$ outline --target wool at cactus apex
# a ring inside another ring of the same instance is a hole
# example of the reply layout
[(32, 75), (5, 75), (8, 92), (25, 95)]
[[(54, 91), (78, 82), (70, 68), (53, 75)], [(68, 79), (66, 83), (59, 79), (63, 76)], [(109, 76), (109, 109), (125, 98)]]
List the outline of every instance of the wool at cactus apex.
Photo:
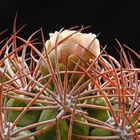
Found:
[[(47, 39), (49, 33), (56, 30), (60, 30), (62, 27), (67, 28), (75, 26), (92, 26), (89, 31), (97, 34), (100, 33), (99, 38), (102, 45), (108, 45), (108, 49), (109, 49), (113, 52), (112, 48), (115, 44), (115, 37), (121, 42), (125, 44), (138, 51), (139, 45), (139, 38), (140, 30), (139, 23), (140, 11), (138, 1), (118, 0), (117, 1), (109, 0), (105, 1), (101, 0), (61, 0), (47, 0), (49, 1), (42, 0), (38, 1), (32, 0), (4, 0), (0, 2), (0, 32), (8, 28), (11, 34), (13, 21), (16, 14), (18, 11), (18, 20), (17, 25), (19, 27), (27, 23), (28, 25), (26, 28), (24, 35), (26, 36), (38, 29), (42, 27), (44, 31)], [(117, 51), (114, 51), (114, 55), (115, 53)]]

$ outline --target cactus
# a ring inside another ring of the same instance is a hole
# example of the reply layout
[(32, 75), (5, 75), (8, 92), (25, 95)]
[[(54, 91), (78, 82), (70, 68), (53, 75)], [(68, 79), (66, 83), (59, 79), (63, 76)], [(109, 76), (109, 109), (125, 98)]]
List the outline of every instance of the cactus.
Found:
[(90, 131), (90, 136), (112, 136), (113, 134), (114, 133), (110, 131), (105, 129), (99, 128), (94, 128), (94, 129)]
[[(109, 119), (110, 115), (108, 110), (102, 110), (94, 108), (88, 108), (87, 111), (90, 117), (92, 117), (105, 122), (106, 121)], [(96, 105), (97, 105), (106, 107), (107, 105), (104, 99), (105, 98), (93, 98), (89, 100), (88, 99), (87, 103), (93, 105), (91, 104)]]
[[(17, 126), (23, 127), (28, 125), (31, 124), (38, 122), (41, 112), (42, 111), (36, 111), (38, 112), (34, 111), (30, 111), (26, 112), (22, 119), (18, 122)], [(23, 107), (27, 106), (27, 103), (24, 101), (13, 99), (9, 99), (7, 103), (7, 107)], [(7, 113), (7, 118), (9, 122), (14, 122), (14, 120), (18, 117), (21, 112), (21, 111), (8, 110)], [(22, 95), (17, 95), (17, 97), (30, 99), (29, 97), (25, 97)], [(33, 107), (41, 107), (41, 105), (39, 104), (34, 104)]]
[[(53, 140), (57, 139), (56, 126), (56, 125), (54, 126), (47, 131), (37, 136), (37, 139), (40, 140), (46, 140), (53, 139)], [(53, 119), (58, 115), (59, 111), (60, 110), (44, 110), (41, 115), (39, 121), (40, 122), (48, 120)], [(68, 131), (68, 126), (66, 120), (62, 120), (58, 122), (58, 124), (60, 131), (59, 129), (61, 139), (63, 140), (67, 139)], [(40, 130), (46, 126), (46, 125), (38, 127), (37, 126), (37, 130)]]
[[(24, 136), (32, 133), (30, 132), (32, 131), (27, 130), (25, 131), (23, 131), (12, 137), (11, 140), (13, 140), (17, 138), (17, 137)], [(31, 137), (26, 140), (36, 140), (35, 137)]]
[[(7, 40), (0, 41), (1, 45), (0, 56), (1, 59), (0, 64), (0, 140), (10, 139), (17, 140), (45, 140), (49, 139), (54, 140), (78, 140), (87, 139), (96, 140), (98, 139), (103, 140), (108, 139), (113, 140), (140, 139), (140, 117), (139, 80), (140, 69), (136, 67), (129, 53), (133, 53), (140, 60), (140, 55), (126, 45), (121, 45), (117, 40), (118, 46), (118, 50), (121, 58), (117, 60), (106, 51), (105, 47), (101, 49), (97, 36), (91, 33), (81, 33), (87, 29), (85, 28), (76, 28), (64, 30), (50, 34), (50, 38), (45, 42), (45, 40), (42, 29), (35, 32), (27, 39), (20, 37), (19, 34), (23, 27), (17, 30), (16, 27), (16, 18), (15, 18), (13, 30), (13, 35)], [(35, 36), (40, 32), (41, 34), (38, 41)], [(41, 41), (42, 50), (41, 51), (36, 48), (39, 46)]]

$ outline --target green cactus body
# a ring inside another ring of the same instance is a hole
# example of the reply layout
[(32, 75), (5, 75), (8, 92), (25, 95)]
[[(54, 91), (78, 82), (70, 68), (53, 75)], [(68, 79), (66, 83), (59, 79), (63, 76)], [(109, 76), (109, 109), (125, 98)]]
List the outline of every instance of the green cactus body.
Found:
[(95, 128), (90, 131), (90, 136), (112, 136), (113, 134), (113, 132), (105, 129), (99, 128)]
[[(105, 110), (103, 110), (92, 108), (89, 108), (85, 110), (88, 110), (89, 116), (97, 119), (105, 122), (110, 116), (109, 111)], [(88, 105), (89, 104), (103, 106), (107, 106), (106, 102), (105, 102), (104, 98), (94, 98), (87, 101)]]
[[(128, 125), (130, 126), (135, 123), (136, 123), (136, 121), (140, 120), (140, 116), (136, 116), (131, 119), (131, 124)], [(139, 126), (138, 124), (137, 129), (140, 129), (140, 125)], [(133, 133), (133, 130), (132, 131)]]
[[(18, 122), (17, 126), (23, 127), (28, 125), (31, 124), (38, 122), (39, 117), (41, 113), (41, 111), (27, 111), (24, 115), (22, 119)], [(10, 107), (23, 107), (27, 106), (28, 103), (25, 102), (20, 100), (11, 99), (7, 102), (7, 106)], [(21, 112), (22, 111), (8, 110), (8, 115), (7, 113), (8, 121), (10, 122), (14, 122), (17, 117), (18, 117)], [(39, 104), (35, 104), (32, 106), (42, 106)]]
[[(90, 135), (89, 134), (89, 126), (87, 126), (83, 124), (77, 123), (79, 122), (74, 122), (73, 126), (72, 133), (75, 134), (86, 136)], [(76, 117), (73, 119), (83, 122), (87, 122), (87, 120), (81, 117)], [(81, 140), (81, 138), (78, 138), (74, 136), (73, 135), (72, 140)]]
[[(16, 139), (14, 138), (25, 136), (31, 133), (32, 132), (28, 130), (24, 130), (26, 131), (23, 131), (17, 134), (13, 137), (10, 139), (12, 140)], [(31, 138), (27, 138), (26, 140), (36, 140), (35, 137), (29, 137)]]
[[(2, 104), (4, 105), (5, 99), (7, 102), (10, 98), (6, 96), (3, 96)], [(8, 95), (14, 96), (18, 95), (14, 92), (10, 91), (9, 93), (8, 91)]]
[[(56, 125), (50, 128), (50, 129), (45, 132), (40, 134), (40, 135), (37, 136), (37, 140), (51, 140), (49, 139), (53, 140), (57, 140), (56, 131)], [(44, 110), (41, 115), (39, 121), (40, 122), (48, 120), (53, 119), (56, 117), (59, 112), (58, 110)], [(61, 140), (66, 140), (68, 135), (68, 126), (66, 120), (62, 120), (58, 122), (60, 134)], [(49, 126), (47, 125), (49, 124), (37, 127), (37, 131), (38, 130), (44, 129), (42, 128)]]

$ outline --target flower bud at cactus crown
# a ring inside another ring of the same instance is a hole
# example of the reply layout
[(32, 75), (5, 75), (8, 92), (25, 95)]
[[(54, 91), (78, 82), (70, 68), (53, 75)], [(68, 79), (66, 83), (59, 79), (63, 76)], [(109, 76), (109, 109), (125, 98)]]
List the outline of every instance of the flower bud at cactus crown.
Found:
[(81, 57), (84, 51), (88, 50), (88, 55), (86, 52), (86, 58), (84, 60), (86, 59), (86, 61), (90, 59), (92, 59), (96, 57), (100, 54), (100, 45), (98, 39), (97, 39), (95, 34), (89, 33), (82, 33), (77, 31), (71, 30), (64, 30), (61, 32), (56, 31), (53, 33), (49, 33), (50, 39), (46, 41), (46, 44), (45, 44), (48, 51), (50, 51), (53, 47), (54, 49), (51, 51), (50, 56), (51, 57), (55, 56), (55, 49), (54, 47), (57, 46), (57, 52), (59, 64), (60, 63), (66, 64), (66, 58), (67, 58), (72, 55), (76, 56)]

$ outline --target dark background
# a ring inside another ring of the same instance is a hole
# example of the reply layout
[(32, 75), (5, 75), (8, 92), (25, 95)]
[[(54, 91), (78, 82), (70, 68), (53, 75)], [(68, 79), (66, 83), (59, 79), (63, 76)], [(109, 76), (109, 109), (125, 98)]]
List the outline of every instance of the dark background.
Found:
[(45, 1), (39, 0), (4, 0), (0, 2), (0, 32), (7, 28), (9, 29), (8, 31), (9, 35), (12, 31), (13, 21), (17, 11), (18, 11), (18, 17), (17, 26), (18, 28), (27, 23), (28, 24), (22, 33), (22, 36), (26, 38), (32, 33), (38, 29), (42, 27), (44, 31), (46, 40), (48, 37), (49, 32), (54, 32), (55, 30), (59, 30), (63, 27), (68, 28), (75, 26), (87, 26), (91, 25), (92, 27), (86, 30), (88, 32), (92, 32), (97, 34), (101, 33), (98, 38), (103, 46), (108, 45), (109, 52), (116, 56), (117, 53), (114, 46), (118, 45), (116, 44), (115, 37), (122, 43), (127, 45), (135, 50), (140, 53), (139, 48), (140, 26), (139, 21), (140, 13), (138, 1), (132, 0), (134, 1), (128, 0), (68, 0), (43, 0)]

